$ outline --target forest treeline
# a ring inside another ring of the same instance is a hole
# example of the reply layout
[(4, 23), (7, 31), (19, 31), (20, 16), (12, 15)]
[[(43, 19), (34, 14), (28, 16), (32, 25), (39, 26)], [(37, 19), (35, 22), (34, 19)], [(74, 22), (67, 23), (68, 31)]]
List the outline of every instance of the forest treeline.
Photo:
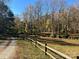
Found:
[(2, 1), (4, 0), (0, 0), (0, 34), (3, 35), (1, 34), (5, 35), (3, 34), (11, 35), (15, 35), (13, 36), (20, 34), (28, 34), (26, 33), (33, 34), (38, 34), (42, 32), (49, 32), (51, 33), (50, 36), (57, 36), (62, 35), (69, 36), (71, 34), (78, 34), (79, 32), (79, 3), (78, 3), (79, 1), (78, 0), (74, 0), (76, 1), (71, 5), (68, 4), (67, 0), (49, 0), (51, 1), (47, 0), (35, 0), (37, 1), (33, 4), (30, 4), (26, 7), (24, 12), (22, 13), (21, 17), (17, 16), (14, 16), (14, 15), (10, 9), (5, 2), (7, 0)]
[(22, 15), (23, 15), (23, 21), (18, 20), (21, 18), (17, 17), (16, 18), (16, 26), (19, 31), (17, 32), (21, 32), (25, 33), (25, 32), (27, 33), (28, 32), (32, 34), (37, 34), (43, 32), (49, 32), (51, 33), (50, 37), (51, 36), (63, 35), (68, 37), (70, 34), (78, 34), (79, 32), (79, 7), (78, 0), (75, 0), (74, 4), (72, 5), (68, 5), (67, 0), (49, 0), (51, 1), (47, 0), (44, 0), (40, 1), (42, 0), (37, 0), (35, 4), (31, 5), (33, 4), (29, 4)]
[(11, 36), (15, 35), (16, 31), (15, 28), (14, 15), (12, 11), (10, 9), (7, 4), (8, 4), (9, 0), (0, 0), (0, 36)]

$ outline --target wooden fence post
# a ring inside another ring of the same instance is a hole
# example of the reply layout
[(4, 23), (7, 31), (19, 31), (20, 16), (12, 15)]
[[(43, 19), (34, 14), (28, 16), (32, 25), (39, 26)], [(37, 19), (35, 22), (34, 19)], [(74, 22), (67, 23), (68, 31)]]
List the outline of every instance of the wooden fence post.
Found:
[(36, 46), (37, 44), (37, 39), (36, 37), (35, 43), (35, 47), (38, 47)]
[(45, 55), (47, 55), (47, 42), (45, 40)]
[(77, 59), (79, 59), (79, 56), (77, 56)]

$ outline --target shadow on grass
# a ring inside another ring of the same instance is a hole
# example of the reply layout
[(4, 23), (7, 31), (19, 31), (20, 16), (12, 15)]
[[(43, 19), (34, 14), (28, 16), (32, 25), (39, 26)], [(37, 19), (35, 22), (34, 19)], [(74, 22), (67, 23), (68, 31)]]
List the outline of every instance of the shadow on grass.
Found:
[(51, 40), (43, 39), (45, 40), (42, 39), (37, 40), (44, 43), (45, 43), (45, 41), (50, 44), (55, 44), (67, 46), (79, 46), (79, 44), (70, 43), (60, 40)]
[[(67, 46), (79, 46), (79, 44), (70, 43), (60, 40), (55, 39), (57, 40), (54, 39), (50, 40), (51, 39), (42, 39), (34, 38), (30, 37), (31, 38), (36, 40), (37, 39), (38, 39), (38, 41), (45, 43), (45, 41), (50, 44), (55, 44)], [(29, 38), (28, 36), (24, 38), (20, 37), (9, 37), (5, 38), (5, 37), (0, 39), (1, 40), (27, 40), (25, 39)]]

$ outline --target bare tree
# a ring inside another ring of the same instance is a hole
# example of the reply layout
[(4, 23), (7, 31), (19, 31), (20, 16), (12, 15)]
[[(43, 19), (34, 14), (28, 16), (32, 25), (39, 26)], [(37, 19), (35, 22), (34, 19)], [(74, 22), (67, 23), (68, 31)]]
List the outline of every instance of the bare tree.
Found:
[(51, 7), (50, 11), (51, 9), (51, 16), (50, 14), (52, 23), (51, 27), (52, 25), (52, 31), (51, 35), (53, 36), (55, 33), (55, 27), (56, 23), (55, 25), (55, 19), (58, 19), (54, 17), (56, 16), (54, 16), (57, 11), (59, 2), (59, 0), (51, 0), (50, 3), (51, 1), (50, 5)]
[(40, 26), (40, 22), (42, 13), (42, 1), (38, 0), (37, 0), (35, 4), (35, 8), (34, 13), (35, 11), (35, 17), (38, 22), (37, 21), (38, 28), (39, 33), (41, 29), (39, 26)]

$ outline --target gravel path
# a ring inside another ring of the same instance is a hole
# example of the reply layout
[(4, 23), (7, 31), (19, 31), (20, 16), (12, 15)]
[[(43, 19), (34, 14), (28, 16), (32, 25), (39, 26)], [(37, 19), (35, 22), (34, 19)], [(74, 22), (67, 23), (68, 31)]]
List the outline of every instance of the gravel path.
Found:
[(0, 59), (13, 59), (14, 56), (16, 51), (16, 41), (14, 40), (12, 40), (10, 44), (9, 43), (9, 47), (8, 45), (5, 50), (0, 54)]

